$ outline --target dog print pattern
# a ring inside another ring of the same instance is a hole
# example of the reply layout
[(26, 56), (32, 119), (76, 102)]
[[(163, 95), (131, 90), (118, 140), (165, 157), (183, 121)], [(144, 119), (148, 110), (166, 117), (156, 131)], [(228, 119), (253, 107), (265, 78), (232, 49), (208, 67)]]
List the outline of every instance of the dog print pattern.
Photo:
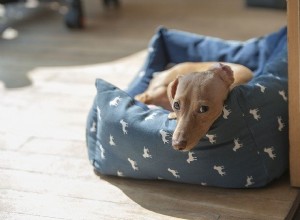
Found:
[(164, 144), (170, 143), (169, 142), (169, 140), (167, 138), (170, 134), (162, 129), (158, 132), (160, 132), (161, 138)]
[[(117, 88), (101, 80), (97, 80), (96, 84), (98, 92), (86, 129), (90, 160), (94, 167), (101, 173), (122, 177), (142, 179), (161, 179), (179, 182), (198, 184), (205, 186), (213, 186), (243, 188), (253, 188), (263, 186), (269, 181), (278, 177), (282, 171), (278, 171), (276, 174), (268, 173), (274, 170), (283, 170), (285, 165), (279, 164), (286, 162), (287, 150), (282, 147), (285, 141), (279, 138), (283, 135), (287, 136), (288, 128), (288, 117), (282, 110), (274, 108), (266, 108), (270, 103), (274, 103), (278, 106), (286, 106), (288, 101), (287, 91), (286, 72), (269, 74), (273, 71), (265, 71), (268, 73), (257, 79), (255, 77), (252, 83), (241, 89), (236, 87), (232, 96), (224, 103), (221, 115), (195, 148), (187, 152), (176, 151), (172, 147), (172, 136), (177, 120), (168, 120), (166, 111), (161, 109), (148, 109), (144, 106), (138, 106), (132, 98)], [(160, 72), (169, 62), (173, 64), (174, 60), (165, 60), (167, 62), (155, 68), (150, 62), (162, 62), (161, 56), (155, 57), (160, 45), (158, 41), (158, 34), (149, 47), (149, 57), (143, 69), (140, 70), (137, 79), (141, 80), (146, 77), (151, 78), (154, 72)], [(267, 143), (259, 136), (265, 132), (272, 132), (273, 136), (269, 138)], [(268, 123), (273, 125), (267, 130), (259, 126)], [(270, 96), (277, 101), (268, 101)]]
[(144, 151), (143, 156), (145, 159), (148, 158), (152, 158), (152, 155), (150, 153), (148, 148), (144, 147), (143, 153)]
[[(186, 167), (196, 167), (201, 161), (201, 155), (199, 151), (179, 152), (173, 150), (171, 144), (172, 132), (162, 126), (158, 131), (157, 138), (162, 145), (167, 145), (170, 150), (182, 155), (182, 161), (179, 166), (169, 166), (169, 163), (165, 163), (167, 173), (158, 175), (156, 178), (174, 180), (179, 180), (184, 176)], [(156, 164), (157, 155), (152, 153), (157, 151), (156, 147), (141, 146), (141, 147), (140, 156), (135, 155), (123, 154), (124, 158), (127, 162), (127, 168), (123, 167), (116, 167), (115, 175), (121, 177), (126, 177), (131, 176), (130, 171), (131, 170), (135, 173), (143, 173), (144, 165), (147, 161), (151, 161)], [(99, 141), (96, 142), (99, 152), (99, 158), (102, 160), (107, 160), (106, 146), (114, 147), (117, 146), (115, 137), (119, 137), (121, 134), (129, 137), (130, 140), (136, 138), (130, 134), (130, 120), (125, 118), (118, 119), (116, 118), (111, 118), (111, 120), (116, 120), (120, 125), (117, 133), (113, 133), (113, 131), (108, 131), (107, 144)], [(212, 162), (211, 176), (215, 173), (215, 178), (228, 178), (231, 174), (230, 167), (219, 163), (219, 161)], [(108, 111), (102, 110), (100, 106), (96, 106), (96, 120), (91, 121), (90, 126), (88, 130), (91, 134), (97, 132), (97, 121), (101, 123), (105, 114), (106, 116)], [(260, 151), (258, 148), (257, 155), (260, 157), (264, 157), (269, 158), (270, 161), (275, 161), (277, 158), (276, 151), (276, 147), (271, 146), (269, 147), (263, 147)], [(234, 137), (231, 146), (231, 151), (235, 153), (238, 158), (240, 153), (244, 148), (247, 149), (247, 144), (243, 143), (241, 137)], [(126, 101), (126, 97), (122, 97), (119, 95), (110, 99), (107, 105), (114, 108), (109, 110), (109, 113), (118, 112), (123, 100)], [(258, 106), (249, 107), (248, 113), (251, 118), (258, 123), (263, 120), (263, 110), (262, 112)], [(221, 133), (215, 133), (213, 130), (208, 132), (202, 140), (206, 140), (211, 146), (218, 144), (218, 138), (223, 136)], [(255, 187), (255, 176), (252, 172), (244, 174), (244, 188)], [(277, 122), (277, 127), (275, 128), (278, 132), (282, 132), (286, 131), (286, 123), (285, 118), (280, 115), (273, 119)], [(230, 120), (233, 115), (234, 117), (235, 111), (228, 105), (224, 105), (223, 110), (222, 119), (226, 121)], [(158, 110), (154, 110), (149, 114), (144, 117), (144, 123), (153, 123), (160, 114)], [(260, 84), (256, 84), (259, 93), (264, 94), (269, 90)], [(286, 93), (282, 90), (278, 91), (282, 101), (286, 102), (285, 97)], [(204, 186), (209, 185), (213, 185), (207, 181), (201, 181), (200, 184)], [(186, 165), (185, 166), (181, 165), (183, 161)], [(163, 167), (164, 163), (162, 160), (161, 164)], [(122, 144), (118, 147), (122, 148)]]
[[(122, 177), (131, 176), (128, 173), (129, 168), (136, 173), (143, 173), (142, 166), (138, 166), (138, 164), (145, 164), (144, 160), (155, 161), (156, 157), (150, 151), (156, 151), (155, 148), (143, 146), (139, 158), (133, 159), (132, 155), (125, 155), (128, 164), (126, 169), (119, 167), (116, 171), (115, 175)], [(189, 166), (197, 166), (199, 159), (199, 153), (196, 151), (190, 151), (188, 152), (177, 152), (185, 156), (185, 163)], [(161, 128), (158, 133), (158, 137), (163, 145), (168, 145), (171, 151), (174, 151), (171, 146), (170, 141), (173, 135), (167, 129)], [(214, 164), (211, 173), (216, 173), (219, 178), (227, 178), (230, 174), (230, 170), (226, 169), (226, 166), (218, 164)], [(179, 174), (185, 171), (180, 171), (180, 167), (175, 168), (166, 167), (166, 170), (170, 175), (166, 178), (166, 174), (161, 176), (156, 177), (161, 179), (180, 179), (182, 175)], [(105, 111), (100, 111), (100, 106), (96, 106), (96, 121), (92, 121), (89, 130), (90, 133), (95, 133), (97, 129), (97, 121), (101, 121)], [(239, 137), (233, 138), (231, 150), (237, 154), (244, 148), (248, 146), (244, 144)], [(123, 118), (118, 121), (120, 125), (119, 133), (125, 135), (130, 135), (128, 131), (130, 127), (128, 120)], [(264, 147), (261, 151), (265, 156), (273, 161), (276, 160), (276, 154), (274, 146), (270, 147)], [(259, 108), (253, 107), (255, 108), (249, 108), (249, 115), (256, 121), (263, 120)], [(209, 131), (205, 137), (210, 144), (213, 145), (217, 144), (219, 134)], [(245, 175), (245, 182), (244, 187), (248, 188), (255, 186), (254, 175), (251, 173)], [(116, 96), (109, 101), (108, 106), (117, 107), (122, 104), (122, 101), (126, 99), (120, 96)], [(234, 113), (228, 105), (224, 105), (222, 116), (223, 120), (230, 120), (230, 115)], [(99, 150), (99, 156), (101, 160), (107, 159), (105, 147), (97, 140), (96, 144)], [(279, 116), (275, 118), (278, 125), (276, 129), (280, 132), (283, 132), (286, 127), (283, 117)], [(117, 145), (114, 137), (119, 135), (111, 132), (109, 135), (108, 142), (104, 145), (112, 147), (117, 146)], [(157, 110), (145, 116), (144, 123), (151, 123), (159, 114)], [(267, 89), (260, 84), (256, 84), (259, 88), (258, 92), (264, 93)], [(286, 101), (284, 98), (285, 92), (278, 91), (284, 102)], [(206, 181), (199, 183), (204, 186), (209, 185)], [(113, 108), (116, 110), (109, 110), (112, 111), (118, 111), (118, 108)], [(258, 150), (258, 155), (261, 153)]]
[(229, 107), (225, 105), (223, 107), (223, 117), (224, 119), (228, 119), (229, 114), (230, 116), (231, 110), (230, 109), (226, 109)]

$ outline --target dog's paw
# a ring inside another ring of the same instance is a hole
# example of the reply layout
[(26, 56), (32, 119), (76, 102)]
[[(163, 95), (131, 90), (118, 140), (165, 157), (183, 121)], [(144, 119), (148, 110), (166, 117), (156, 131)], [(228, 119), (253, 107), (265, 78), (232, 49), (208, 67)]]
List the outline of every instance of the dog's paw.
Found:
[(139, 94), (134, 97), (136, 100), (141, 102), (147, 104), (149, 100), (149, 96), (145, 93), (140, 93), (142, 94)]
[(176, 120), (177, 118), (177, 117), (175, 112), (171, 112), (170, 114), (169, 112), (168, 119), (171, 120)]

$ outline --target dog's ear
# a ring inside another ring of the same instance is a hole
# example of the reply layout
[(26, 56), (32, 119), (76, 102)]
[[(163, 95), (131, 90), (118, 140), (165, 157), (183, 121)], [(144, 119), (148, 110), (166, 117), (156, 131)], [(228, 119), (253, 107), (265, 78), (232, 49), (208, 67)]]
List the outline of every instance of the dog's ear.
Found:
[(234, 80), (233, 72), (230, 66), (220, 63), (219, 62), (219, 67), (217, 68), (215, 68), (216, 73), (219, 74), (219, 75), (221, 78), (226, 84), (229, 87), (233, 84)]
[(172, 103), (174, 99), (176, 92), (179, 80), (180, 77), (177, 77), (176, 79), (169, 84), (167, 89), (167, 93), (169, 100), (170, 103)]

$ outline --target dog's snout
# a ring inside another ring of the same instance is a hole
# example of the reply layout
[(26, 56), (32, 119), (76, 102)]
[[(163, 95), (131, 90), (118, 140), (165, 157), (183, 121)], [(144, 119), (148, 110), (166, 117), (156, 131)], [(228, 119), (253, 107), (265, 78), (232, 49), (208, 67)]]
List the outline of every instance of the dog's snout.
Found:
[(180, 141), (176, 140), (172, 140), (172, 145), (175, 150), (179, 150), (181, 151), (185, 149), (187, 145), (187, 141), (183, 140), (178, 140)]

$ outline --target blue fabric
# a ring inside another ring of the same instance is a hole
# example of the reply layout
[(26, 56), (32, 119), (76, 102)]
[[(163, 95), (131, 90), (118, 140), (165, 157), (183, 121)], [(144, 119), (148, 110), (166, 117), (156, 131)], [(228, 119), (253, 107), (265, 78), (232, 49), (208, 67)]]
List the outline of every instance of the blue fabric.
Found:
[[(141, 70), (126, 92), (100, 79), (96, 81), (97, 94), (89, 114), (87, 124), (87, 142), (89, 158), (95, 169), (102, 174), (113, 175), (141, 179), (160, 179), (188, 183), (231, 188), (262, 187), (283, 174), (288, 166), (288, 126), (287, 103), (287, 45), (286, 28), (266, 36), (242, 42), (227, 41), (216, 38), (160, 28), (150, 42), (148, 56)], [(145, 90), (154, 73), (164, 70), (169, 63), (180, 63), (186, 61), (222, 61), (242, 64), (250, 68), (255, 74), (254, 78), (248, 84), (239, 86), (233, 89), (224, 105), (223, 113), (213, 125), (205, 137), (201, 139), (197, 146), (189, 152), (174, 151), (171, 144), (171, 138), (177, 122), (167, 118), (169, 112), (162, 109), (149, 109), (145, 105), (134, 100), (133, 96)]]

